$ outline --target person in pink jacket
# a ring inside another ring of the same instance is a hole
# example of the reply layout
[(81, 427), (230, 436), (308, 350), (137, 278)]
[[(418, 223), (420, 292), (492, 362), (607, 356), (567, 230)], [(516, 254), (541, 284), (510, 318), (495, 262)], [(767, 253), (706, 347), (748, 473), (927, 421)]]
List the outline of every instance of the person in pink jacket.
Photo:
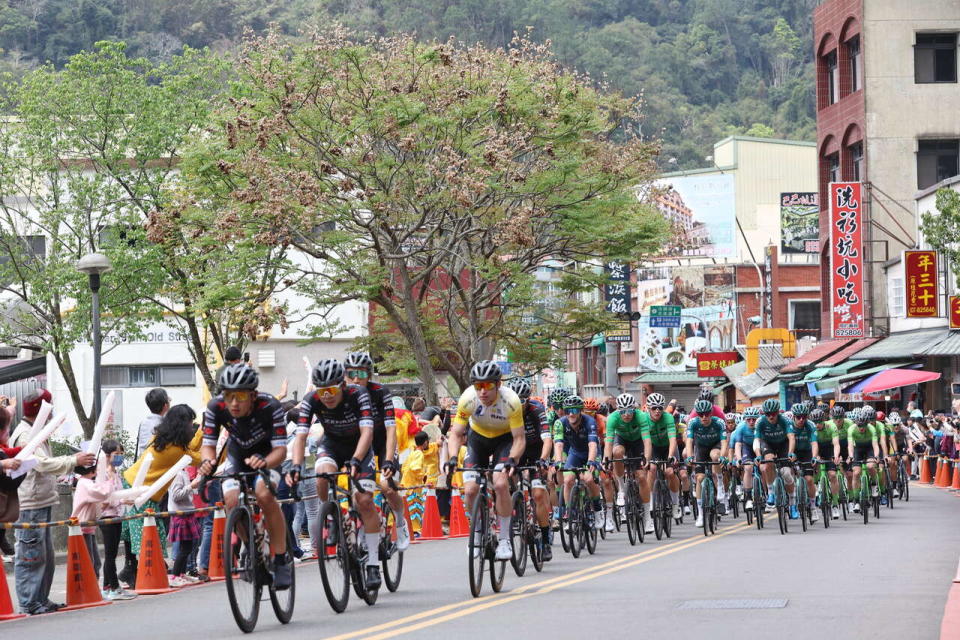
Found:
[[(702, 388), (698, 396), (698, 400), (708, 400), (713, 403), (714, 401), (714, 394), (709, 388)], [(714, 403), (710, 415), (716, 417), (725, 422), (726, 418), (725, 414), (722, 409), (718, 405)], [(688, 421), (696, 417), (706, 417), (704, 416), (699, 416), (697, 412), (693, 411), (688, 417)]]
[[(77, 483), (73, 499), (73, 508), (71, 517), (81, 521), (92, 521), (99, 518), (104, 505), (113, 489), (111, 485), (105, 480), (96, 480), (97, 466), (76, 467)], [(97, 576), (99, 579), (101, 563), (95, 534), (96, 526), (83, 526), (82, 530), (84, 539)]]

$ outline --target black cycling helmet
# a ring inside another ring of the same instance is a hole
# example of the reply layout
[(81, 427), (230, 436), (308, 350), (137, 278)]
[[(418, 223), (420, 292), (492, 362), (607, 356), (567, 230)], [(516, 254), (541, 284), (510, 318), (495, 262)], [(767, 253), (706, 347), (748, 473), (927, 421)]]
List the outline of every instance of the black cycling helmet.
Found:
[(476, 382), (488, 381), (497, 382), (501, 380), (502, 375), (500, 367), (493, 361), (487, 360), (476, 362), (472, 368), (470, 373), (471, 381)]
[(340, 384), (344, 381), (345, 373), (345, 367), (339, 360), (331, 359), (325, 359), (317, 363), (312, 373), (312, 382), (314, 386), (318, 388), (329, 387)]
[(344, 366), (347, 368), (362, 369), (373, 370), (373, 361), (368, 352), (349, 352), (344, 359)]
[(514, 391), (520, 399), (526, 401), (530, 396), (532, 391), (531, 386), (528, 380), (524, 378), (514, 378), (507, 382), (507, 387)]
[(705, 399), (698, 399), (694, 405), (694, 411), (702, 418), (708, 417), (711, 415), (713, 408), (713, 404), (711, 400)]
[(220, 379), (220, 385), (223, 390), (254, 390), (258, 389), (259, 379), (258, 373), (255, 370), (244, 363), (236, 363), (226, 367), (221, 374)]
[(700, 390), (698, 396), (698, 400), (710, 400), (712, 404), (714, 394), (711, 389), (704, 388)]
[(826, 415), (824, 411), (819, 408), (817, 408), (810, 412), (809, 419), (815, 423), (819, 423), (825, 421)]
[(584, 400), (580, 396), (574, 395), (569, 395), (564, 399), (563, 404), (564, 409), (583, 409), (584, 405)]

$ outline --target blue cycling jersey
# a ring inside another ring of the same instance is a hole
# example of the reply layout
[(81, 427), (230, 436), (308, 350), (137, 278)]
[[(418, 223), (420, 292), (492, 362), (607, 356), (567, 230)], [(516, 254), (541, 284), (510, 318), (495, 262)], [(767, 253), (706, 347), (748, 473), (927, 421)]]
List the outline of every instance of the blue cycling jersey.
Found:
[(727, 439), (725, 426), (725, 422), (715, 417), (711, 417), (705, 422), (698, 417), (694, 417), (687, 425), (687, 438), (691, 438), (697, 445), (705, 446), (714, 444)]
[(756, 433), (754, 428), (751, 428), (745, 421), (740, 423), (734, 432), (731, 441), (731, 446), (735, 445), (737, 441), (743, 443), (748, 450), (752, 448)]
[(579, 428), (575, 429), (570, 423), (569, 416), (565, 416), (559, 421), (562, 428), (562, 432), (558, 432), (556, 442), (564, 442), (564, 449), (568, 454), (572, 451), (578, 452), (587, 455), (589, 450), (587, 445), (591, 442), (599, 444), (599, 441), (596, 422), (594, 418), (582, 413)]
[(814, 424), (811, 420), (807, 419), (801, 428), (794, 424), (795, 446), (795, 450), (804, 452), (812, 450), (812, 442), (817, 439), (816, 428)]

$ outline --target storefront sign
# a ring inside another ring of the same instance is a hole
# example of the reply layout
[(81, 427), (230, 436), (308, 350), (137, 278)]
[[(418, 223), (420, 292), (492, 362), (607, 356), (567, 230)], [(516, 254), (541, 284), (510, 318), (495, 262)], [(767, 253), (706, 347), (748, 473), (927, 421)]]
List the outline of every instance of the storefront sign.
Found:
[(659, 305), (650, 307), (650, 326), (656, 328), (680, 328), (681, 320), (682, 307), (674, 305)]
[(936, 251), (903, 251), (906, 318), (938, 317), (938, 279), (937, 256)]
[(950, 329), (960, 329), (960, 296), (950, 296), (949, 301), (949, 317)]
[(781, 222), (781, 250), (784, 254), (795, 253), (818, 253), (820, 249), (819, 232), (819, 194), (815, 192), (791, 192), (780, 194)]
[(830, 295), (830, 304), (832, 323), (832, 337), (837, 338), (859, 338), (865, 335), (863, 298), (864, 292), (861, 182), (831, 183), (829, 187), (830, 207), (830, 260), (832, 284)]
[[(609, 281), (605, 286), (606, 310), (611, 313), (628, 316), (631, 311), (630, 269), (628, 264), (614, 261), (605, 264), (605, 271)], [(631, 342), (630, 320), (626, 320), (614, 330), (607, 333), (605, 337), (605, 342)]]
[(724, 375), (722, 369), (736, 363), (738, 359), (738, 353), (735, 351), (724, 351), (722, 352), (699, 352), (696, 356), (698, 377), (719, 377)]

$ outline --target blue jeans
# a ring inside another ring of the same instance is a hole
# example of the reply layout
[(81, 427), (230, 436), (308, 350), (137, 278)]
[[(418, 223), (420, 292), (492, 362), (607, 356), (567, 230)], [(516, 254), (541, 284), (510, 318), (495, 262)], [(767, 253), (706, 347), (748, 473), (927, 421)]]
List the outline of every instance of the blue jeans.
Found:
[[(212, 511), (203, 516), (202, 527), (202, 538), (199, 551), (199, 557), (196, 561), (196, 564), (200, 570), (206, 571), (209, 567), (209, 563), (212, 539), (214, 512)], [(223, 500), (220, 482), (210, 482), (207, 486), (207, 495), (211, 505)]]
[[(47, 604), (55, 569), (55, 557), (50, 528), (17, 529), (15, 533), (16, 543), (15, 570), (15, 585), (21, 612), (26, 613), (34, 612)], [(20, 510), (20, 523), (33, 523), (50, 522), (52, 507)]]

